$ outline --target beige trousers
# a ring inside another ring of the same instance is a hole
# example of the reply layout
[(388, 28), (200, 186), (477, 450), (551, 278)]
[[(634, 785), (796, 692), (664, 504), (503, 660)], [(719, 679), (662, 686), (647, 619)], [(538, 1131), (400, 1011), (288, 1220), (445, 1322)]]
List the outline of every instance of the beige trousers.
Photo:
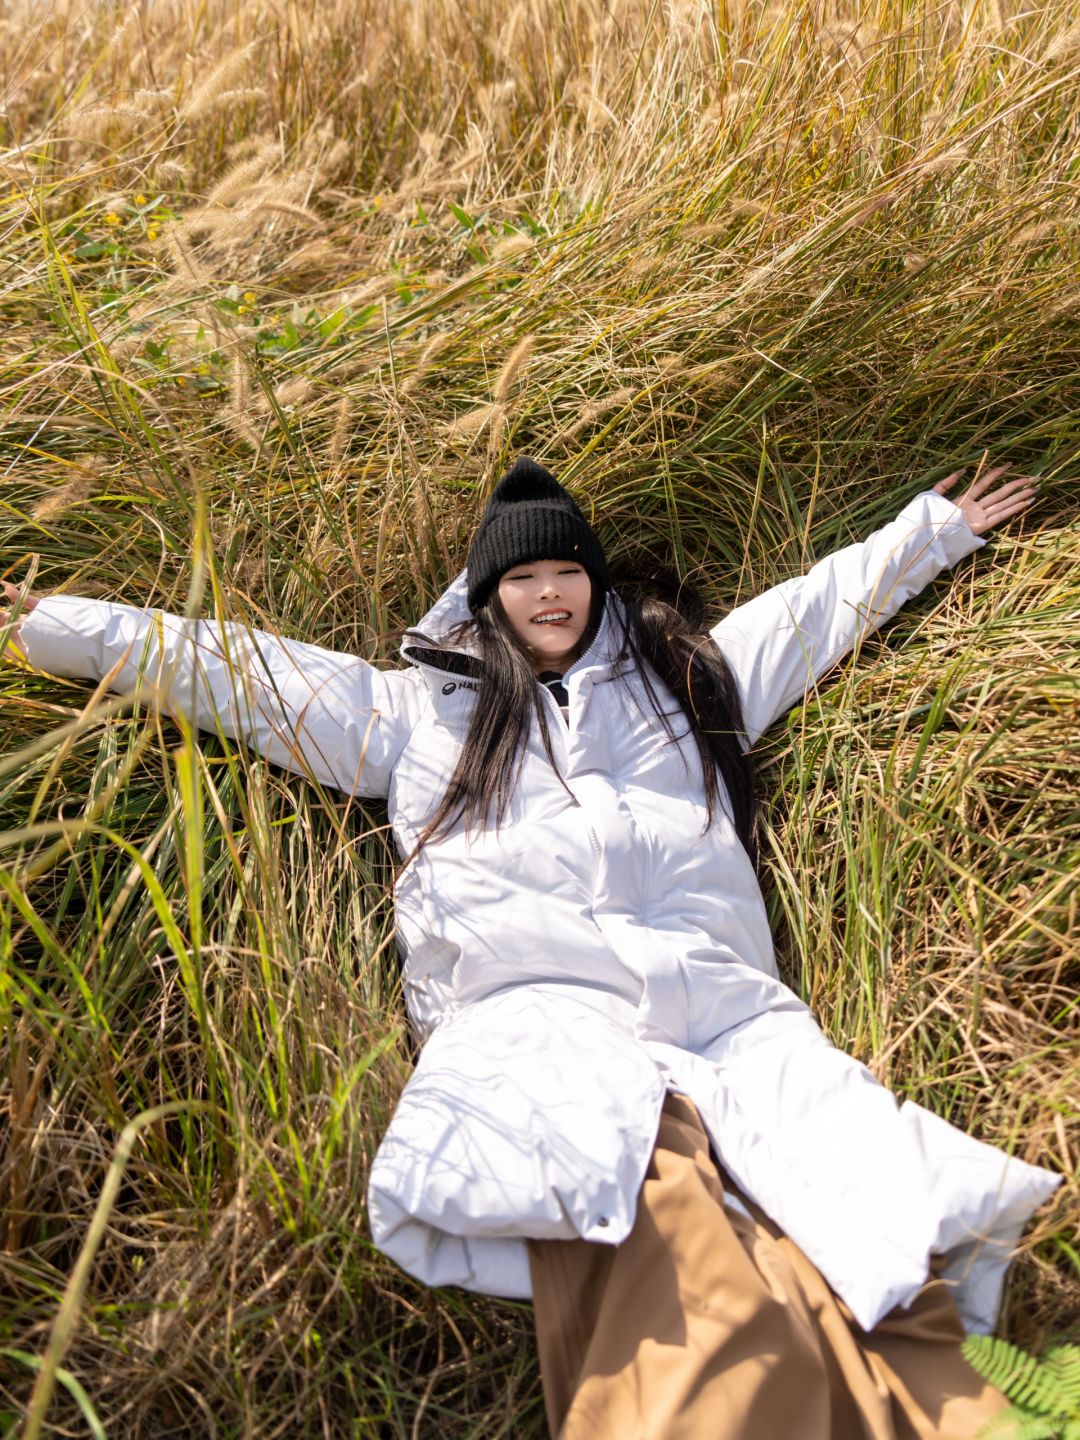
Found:
[(958, 1349), (964, 1333), (944, 1282), (931, 1279), (908, 1309), (895, 1311), (866, 1333), (800, 1250), (761, 1215), (754, 1221), (723, 1207), (724, 1188), (695, 1107), (683, 1096), (668, 1095), (631, 1235), (616, 1248), (583, 1240), (528, 1242), (542, 1380), (550, 1431), (557, 1440), (971, 1440), (982, 1423), (1006, 1404), (964, 1361)]

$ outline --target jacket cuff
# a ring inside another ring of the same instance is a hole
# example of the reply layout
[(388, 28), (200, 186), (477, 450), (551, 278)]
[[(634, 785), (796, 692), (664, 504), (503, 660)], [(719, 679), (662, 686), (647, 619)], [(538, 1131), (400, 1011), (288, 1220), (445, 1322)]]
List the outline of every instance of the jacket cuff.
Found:
[(41, 598), (34, 609), (21, 617), (19, 638), (27, 659), (33, 667), (53, 675), (67, 678), (97, 680), (105, 673), (103, 639), (109, 619), (124, 613), (141, 616), (144, 612), (123, 604), (67, 595), (50, 595)]
[(952, 500), (936, 491), (930, 490), (917, 494), (900, 514), (918, 525), (928, 525), (933, 528), (937, 547), (950, 567), (986, 544), (985, 538), (976, 534), (971, 528), (959, 507)]

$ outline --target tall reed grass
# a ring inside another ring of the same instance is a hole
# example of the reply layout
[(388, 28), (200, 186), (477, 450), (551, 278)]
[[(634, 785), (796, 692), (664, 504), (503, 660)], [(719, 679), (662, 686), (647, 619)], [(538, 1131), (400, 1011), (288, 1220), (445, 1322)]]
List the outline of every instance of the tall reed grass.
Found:
[[(1080, 29), (1066, 0), (762, 4), (728, 0), (412, 0), (157, 0), (153, 5), (10, 0), (0, 9), (2, 577), (49, 589), (221, 615), (393, 662), (392, 632), (416, 620), (457, 568), (491, 480), (514, 454), (535, 454), (585, 497), (613, 554), (673, 558), (721, 610), (867, 531), (950, 470), (1007, 458), (1044, 479), (1041, 504), (869, 642), (759, 747), (769, 811), (766, 888), (785, 972), (834, 1035), (900, 1093), (1070, 1179), (1014, 1267), (1002, 1332), (1030, 1347), (1067, 1332), (1080, 1309), (1076, 1219), (1080, 674), (1077, 545)], [(236, 1437), (524, 1437), (544, 1434), (527, 1307), (422, 1289), (371, 1250), (362, 1206), (368, 1164), (411, 1061), (394, 966), (385, 814), (271, 769), (238, 747), (5, 660), (0, 712), (0, 1026), (5, 1127), (0, 1134), (0, 1433)]]

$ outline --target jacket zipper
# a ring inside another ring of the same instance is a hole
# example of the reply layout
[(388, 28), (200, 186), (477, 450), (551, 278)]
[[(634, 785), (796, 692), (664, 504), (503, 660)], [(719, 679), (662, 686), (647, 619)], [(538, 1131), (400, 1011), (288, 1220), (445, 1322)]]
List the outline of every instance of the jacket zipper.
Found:
[(602, 853), (598, 837), (593, 827), (586, 814), (581, 802), (575, 794), (571, 791), (571, 795), (574, 805), (583, 811), (583, 818), (591, 844), (597, 859), (601, 858)]
[[(582, 806), (581, 802), (568, 784), (566, 787), (570, 794), (575, 806), (583, 811), (583, 818), (594, 854), (598, 862), (602, 857), (602, 851), (598, 837)], [(542, 687), (546, 692), (548, 700), (542, 703), (550, 703), (557, 713), (559, 723), (565, 733), (568, 727), (568, 720), (564, 718), (551, 691), (546, 686)], [(567, 784), (564, 776), (563, 783)]]

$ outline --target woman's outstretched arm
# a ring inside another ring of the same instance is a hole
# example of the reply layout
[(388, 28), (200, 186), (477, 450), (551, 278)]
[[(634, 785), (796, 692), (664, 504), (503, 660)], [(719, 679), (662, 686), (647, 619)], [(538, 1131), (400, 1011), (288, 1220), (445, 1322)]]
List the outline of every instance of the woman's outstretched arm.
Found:
[[(344, 791), (370, 797), (386, 797), (393, 767), (411, 731), (415, 688), (409, 672), (379, 670), (359, 658), (228, 622), (190, 620), (162, 611), (66, 595), (27, 596), (9, 641), (34, 667), (64, 677), (99, 681), (108, 676), (109, 689), (184, 715), (195, 727), (245, 741), (273, 762)], [(5, 583), (5, 599), (14, 604), (20, 592)], [(10, 612), (0, 609), (0, 626), (10, 623)]]
[(1035, 480), (1023, 476), (997, 484), (1009, 466), (1001, 465), (988, 471), (953, 502), (945, 497), (962, 473), (956, 472), (910, 501), (893, 521), (872, 534), (866, 541), (843, 548), (814, 565), (805, 575), (788, 580), (732, 611), (711, 632), (733, 669), (740, 688), (748, 737), (751, 743), (779, 716), (800, 700), (820, 677), (864, 636), (877, 628), (944, 570), (983, 544), (984, 532), (1026, 510), (1035, 497)]

